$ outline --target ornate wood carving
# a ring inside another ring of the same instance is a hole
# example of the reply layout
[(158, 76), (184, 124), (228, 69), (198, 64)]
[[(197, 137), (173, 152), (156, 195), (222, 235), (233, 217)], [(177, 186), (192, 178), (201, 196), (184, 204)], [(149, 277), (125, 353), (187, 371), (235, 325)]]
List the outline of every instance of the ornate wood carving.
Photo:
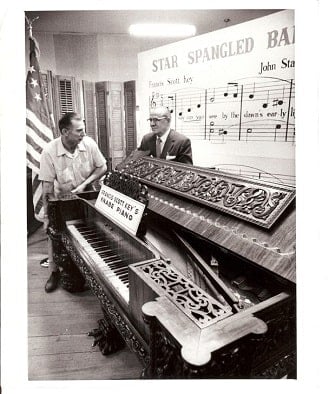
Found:
[[(124, 347), (124, 341), (121, 336), (113, 325), (109, 319), (104, 318), (99, 320), (98, 321), (99, 328), (95, 329), (88, 333), (88, 336), (92, 336), (95, 338), (92, 346), (98, 346), (103, 355), (108, 355), (117, 351)], [(106, 313), (103, 309), (104, 314)]]
[(122, 171), (126, 174), (136, 177), (144, 183), (184, 197), (245, 220), (269, 229), (289, 204), (295, 198), (295, 189), (287, 186), (275, 185), (261, 181), (243, 179), (217, 171), (188, 166), (183, 164), (164, 161), (146, 157), (129, 162)]
[(258, 345), (264, 347), (265, 351), (261, 360), (262, 362), (255, 369), (254, 348), (255, 344), (254, 340), (255, 336), (251, 335), (250, 337), (239, 340), (219, 350), (213, 354), (209, 363), (201, 366), (189, 365), (181, 356), (181, 347), (170, 334), (164, 329), (156, 318), (147, 316), (146, 321), (150, 326), (151, 335), (150, 344), (150, 349), (151, 363), (144, 371), (144, 377), (162, 378), (179, 378), (183, 379), (192, 378), (210, 378), (214, 379), (223, 378), (229, 378), (233, 379), (240, 378), (281, 378), (284, 376), (293, 376), (296, 366), (296, 355), (294, 350), (288, 349), (280, 355), (266, 348), (266, 342), (272, 342), (273, 336), (266, 334), (257, 339)]
[[(166, 291), (155, 300), (143, 305), (143, 318), (150, 328), (150, 352), (151, 362), (148, 370), (144, 370), (145, 376), (155, 376), (161, 378), (272, 378), (280, 378), (286, 375), (292, 375), (296, 369), (295, 355), (295, 309), (293, 296), (250, 314), (243, 312), (228, 317), (222, 321), (218, 321), (205, 327), (198, 326), (196, 322), (181, 316), (176, 320), (178, 304), (167, 301), (170, 297)], [(155, 280), (162, 288), (162, 278), (155, 270), (154, 275)]]
[[(105, 185), (140, 202), (145, 205), (146, 209), (148, 204), (149, 199), (148, 194), (148, 190), (147, 186), (142, 184), (130, 175), (115, 171), (111, 173), (107, 173), (107, 174), (104, 180), (104, 185)], [(141, 236), (145, 235), (146, 231), (146, 221), (147, 213), (145, 208), (137, 233), (137, 236)]]
[(148, 201), (148, 191), (147, 186), (143, 185), (135, 179), (127, 174), (121, 173), (115, 171), (107, 174), (104, 180), (104, 185), (116, 190), (121, 193), (126, 195), (142, 203), (147, 207)]
[(166, 262), (159, 260), (142, 265), (136, 269), (140, 270), (159, 287), (165, 292), (166, 296), (172, 300), (176, 306), (201, 328), (212, 324), (217, 321), (221, 320), (232, 314), (232, 308), (223, 299), (222, 303), (216, 300), (181, 274)]
[(61, 231), (63, 223), (62, 224), (61, 215), (56, 204), (52, 200), (48, 206), (48, 212), (50, 223), (48, 228), (47, 233), (53, 244), (53, 260), (56, 265), (60, 268), (60, 284), (62, 288), (72, 293), (76, 292), (80, 292), (84, 290), (85, 281), (80, 272), (77, 268), (72, 262), (63, 245), (61, 241)]
[(116, 328), (130, 349), (133, 353), (134, 351), (145, 367), (149, 364), (149, 352), (139, 340), (133, 332), (119, 312), (114, 304), (105, 293), (103, 289), (94, 277), (86, 264), (77, 252), (67, 235), (63, 233), (62, 236), (62, 240), (65, 247), (72, 259), (86, 280), (90, 288), (100, 302), (104, 310), (106, 311), (105, 318), (110, 320), (114, 328)]

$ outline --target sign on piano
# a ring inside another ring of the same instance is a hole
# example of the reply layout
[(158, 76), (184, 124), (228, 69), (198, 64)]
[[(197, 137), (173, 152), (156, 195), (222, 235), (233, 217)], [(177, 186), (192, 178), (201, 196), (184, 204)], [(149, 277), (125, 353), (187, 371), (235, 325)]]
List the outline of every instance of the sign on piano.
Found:
[(145, 207), (145, 205), (103, 184), (98, 197), (95, 206), (100, 212), (131, 233), (135, 235), (138, 229)]

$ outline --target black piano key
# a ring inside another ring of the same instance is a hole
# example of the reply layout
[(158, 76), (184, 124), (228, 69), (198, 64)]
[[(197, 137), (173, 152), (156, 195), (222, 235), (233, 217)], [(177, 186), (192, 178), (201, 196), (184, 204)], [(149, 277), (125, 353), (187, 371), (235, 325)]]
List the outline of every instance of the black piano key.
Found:
[(131, 256), (124, 253), (120, 253), (120, 247), (116, 241), (116, 245), (111, 244), (111, 240), (106, 237), (98, 228), (94, 226), (81, 223), (81, 224), (76, 225), (77, 230), (79, 231), (82, 236), (88, 243), (91, 247), (102, 259), (105, 263), (115, 274), (125, 286), (129, 287), (129, 283), (128, 266), (131, 261)]
[(119, 278), (119, 274), (123, 274), (124, 272), (122, 268), (119, 270), (113, 270), (110, 272), (114, 273), (117, 278)]
[(101, 245), (103, 246), (95, 245), (91, 245), (94, 250), (98, 253), (104, 252), (104, 251), (108, 250), (108, 245)]
[(104, 253), (98, 253), (99, 256), (103, 259), (113, 259), (111, 260), (118, 259), (123, 259), (119, 255), (108, 252)]
[(99, 255), (100, 257), (105, 260), (105, 259), (110, 260), (115, 260), (119, 259), (122, 260), (125, 258), (117, 254), (106, 252), (108, 253), (100, 254)]
[(97, 232), (102, 233), (95, 227), (86, 227), (82, 228), (77, 228), (78, 231), (82, 234), (96, 233)]
[(101, 242), (105, 242), (107, 241), (105, 237), (101, 237), (98, 235), (92, 235), (88, 236), (84, 236), (84, 239), (90, 243)]
[(127, 264), (124, 262), (120, 260), (117, 260), (113, 261), (105, 261), (105, 263), (109, 266), (114, 267), (118, 266), (127, 267)]
[(119, 261), (117, 262), (107, 262), (106, 264), (113, 269), (120, 268), (126, 268), (127, 266), (127, 265)]
[(117, 264), (121, 264), (125, 266), (128, 266), (130, 264), (130, 260), (128, 259), (122, 260), (124, 259), (117, 259), (115, 260), (111, 259), (104, 259), (104, 260), (107, 264), (111, 264), (113, 265)]
[(109, 253), (111, 252), (112, 254), (115, 253), (117, 254), (117, 251), (112, 249), (112, 248), (108, 246), (110, 245), (97, 246), (99, 245), (92, 245), (91, 243), (91, 247), (92, 246), (94, 250), (98, 252), (98, 254), (103, 253), (109, 252)]
[(85, 227), (78, 227), (77, 229), (81, 234), (84, 233), (96, 232), (101, 233), (97, 227), (83, 226)]
[[(113, 269), (112, 269), (114, 273), (115, 272), (117, 275), (118, 277), (120, 273), (121, 274), (127, 271), (128, 271), (128, 267), (126, 265), (125, 267), (121, 267)], [(111, 268), (113, 267), (109, 267)]]
[(125, 264), (120, 262), (118, 263), (112, 264), (114, 263), (107, 262), (106, 265), (113, 269), (123, 267), (128, 267)]

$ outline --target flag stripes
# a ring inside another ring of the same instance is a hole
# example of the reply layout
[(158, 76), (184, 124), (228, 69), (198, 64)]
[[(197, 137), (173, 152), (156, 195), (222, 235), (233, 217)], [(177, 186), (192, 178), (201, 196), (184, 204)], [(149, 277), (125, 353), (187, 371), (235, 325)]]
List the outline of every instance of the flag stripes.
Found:
[(50, 109), (43, 85), (43, 80), (40, 72), (39, 59), (40, 53), (37, 41), (32, 37), (30, 40), (30, 65), (26, 81), (26, 139), (27, 149), (26, 151), (27, 165), (32, 171), (32, 186), (33, 202), (35, 213), (35, 217), (39, 220), (43, 220), (42, 193), (42, 183), (38, 178), (40, 170), (40, 162), (41, 154), (46, 145), (54, 138), (54, 124), (49, 109)]
[(30, 153), (30, 152), (27, 151), (27, 157), (28, 167), (33, 171), (37, 173), (39, 173), (40, 168), (40, 164), (39, 160), (35, 159)]
[(36, 218), (40, 220), (41, 219), (43, 218), (43, 212), (42, 191), (42, 183), (38, 178), (38, 174), (33, 171), (32, 174), (32, 182), (33, 202), (35, 213)]
[(27, 125), (33, 129), (36, 134), (41, 138), (42, 138), (47, 142), (51, 141), (53, 138), (53, 130), (41, 122), (33, 112), (28, 109), (27, 108), (26, 115), (26, 121)]
[(43, 150), (41, 146), (32, 139), (30, 135), (27, 134), (26, 136), (26, 140), (27, 144), (31, 146), (37, 153), (41, 154), (42, 150)]

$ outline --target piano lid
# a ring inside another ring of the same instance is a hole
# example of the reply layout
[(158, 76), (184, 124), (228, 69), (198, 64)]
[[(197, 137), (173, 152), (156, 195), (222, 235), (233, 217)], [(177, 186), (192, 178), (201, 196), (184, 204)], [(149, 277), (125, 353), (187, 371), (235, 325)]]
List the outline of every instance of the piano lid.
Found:
[(238, 218), (268, 229), (273, 225), (295, 197), (295, 188), (284, 185), (279, 185), (259, 180), (248, 179), (217, 171), (189, 165), (146, 157), (126, 161), (125, 166), (121, 171), (136, 177), (145, 184), (155, 187), (207, 206)]

